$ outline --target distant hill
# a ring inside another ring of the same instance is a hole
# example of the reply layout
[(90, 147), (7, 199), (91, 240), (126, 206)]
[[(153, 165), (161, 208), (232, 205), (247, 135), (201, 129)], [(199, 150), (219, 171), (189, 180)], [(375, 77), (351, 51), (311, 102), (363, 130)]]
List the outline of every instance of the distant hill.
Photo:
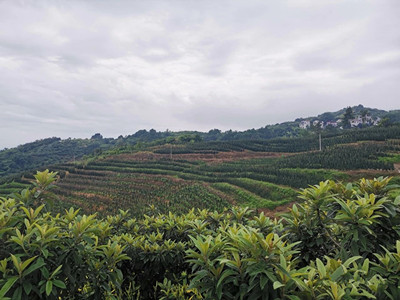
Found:
[(6, 175), (39, 168), (44, 166), (69, 161), (82, 158), (85, 155), (90, 154), (101, 149), (108, 149), (114, 146), (115, 142), (114, 139), (104, 139), (100, 138), (86, 139), (62, 139), (55, 137), (53, 137), (21, 145), (17, 147), (0, 151), (0, 177)]
[[(149, 130), (140, 130), (134, 134), (115, 138), (103, 138), (98, 132), (89, 139), (61, 139), (56, 137), (40, 140), (13, 148), (0, 151), (0, 177), (36, 169), (50, 165), (78, 160), (85, 156), (123, 147), (129, 147), (141, 150), (153, 147), (161, 147), (162, 151), (170, 151), (162, 145), (173, 145), (174, 149), (181, 149), (181, 151), (213, 151), (217, 149), (237, 150), (241, 151), (245, 149), (253, 151), (261, 151), (259, 149), (271, 149), (271, 151), (281, 151), (287, 148), (288, 141), (278, 139), (301, 137), (306, 139), (296, 141), (297, 145), (294, 151), (301, 151), (298, 149), (309, 149), (308, 143), (312, 137), (312, 133), (299, 127), (300, 120), (309, 119), (337, 119), (342, 117), (346, 108), (333, 112), (326, 112), (315, 117), (295, 119), (295, 121), (266, 126), (258, 129), (251, 129), (243, 131), (234, 131), (230, 130), (223, 132), (218, 129), (213, 129), (208, 132), (187, 131), (175, 132), (168, 131), (160, 132), (153, 129)], [(388, 125), (392, 123), (400, 123), (400, 110), (386, 111), (357, 105), (352, 108), (355, 114), (359, 114), (362, 110), (366, 110), (373, 118), (380, 117)], [(338, 128), (328, 134), (334, 136), (343, 134)], [(231, 142), (228, 146), (225, 142)]]
[[(375, 119), (379, 117), (382, 119), (389, 116), (393, 117), (398, 116), (400, 122), (400, 110), (387, 111), (374, 108), (363, 107), (365, 106), (361, 105), (351, 107), (354, 115), (361, 115), (363, 111), (366, 111), (371, 117)], [(327, 112), (320, 114), (316, 116), (312, 116), (304, 118), (300, 118), (296, 119), (296, 122), (299, 122), (303, 120), (321, 120), (325, 122), (330, 121), (339, 120), (337, 119), (342, 119), (346, 111), (347, 107), (334, 112)], [(399, 122), (395, 120), (398, 117), (393, 118), (393, 122)]]
[[(363, 110), (366, 110), (370, 116), (374, 118), (378, 117), (382, 118), (386, 116), (388, 113), (387, 111), (373, 108), (367, 108), (360, 104), (361, 105), (351, 107), (353, 112), (356, 116), (361, 114)], [(316, 117), (318, 118), (322, 118), (328, 114), (332, 114), (336, 120), (342, 118), (347, 108), (342, 109), (335, 112), (321, 114)]]

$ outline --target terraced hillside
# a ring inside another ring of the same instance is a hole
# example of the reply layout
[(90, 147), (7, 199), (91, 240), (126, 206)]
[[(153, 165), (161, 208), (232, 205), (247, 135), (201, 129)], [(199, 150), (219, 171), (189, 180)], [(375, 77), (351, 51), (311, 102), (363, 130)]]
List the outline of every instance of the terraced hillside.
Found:
[[(316, 140), (310, 137), (267, 141), (263, 140), (202, 143), (189, 143), (180, 145), (166, 144), (146, 147), (142, 152), (136, 147), (116, 147), (80, 161), (48, 166), (51, 171), (58, 171), (60, 176), (56, 193), (60, 200), (57, 205), (61, 208), (73, 205), (81, 208), (88, 213), (95, 211), (105, 215), (114, 213), (120, 209), (129, 209), (138, 216), (152, 208), (162, 212), (183, 212), (192, 207), (219, 210), (234, 204), (265, 210), (273, 209), (296, 200), (297, 190), (327, 179), (347, 181), (363, 177), (392, 176), (399, 176), (398, 165), (400, 161), (400, 126), (392, 128), (371, 128), (363, 130), (345, 132), (340, 138), (334, 135), (323, 137), (324, 151), (312, 150)], [(17, 192), (29, 184), (26, 178), (30, 176), (26, 171), (23, 176), (14, 176), (9, 180), (3, 178), (0, 184), (0, 197)]]
[[(254, 157), (254, 153), (228, 153), (215, 156), (205, 154), (200, 161), (198, 155), (187, 155), (185, 160), (180, 156), (171, 160), (163, 155), (147, 153), (139, 153), (129, 155), (125, 154), (112, 156), (83, 165), (64, 164), (55, 168), (62, 176), (56, 192), (65, 206), (75, 205), (89, 211), (97, 211), (103, 214), (129, 208), (139, 215), (149, 210), (149, 205), (153, 205), (161, 212), (182, 212), (194, 207), (221, 210), (234, 204), (248, 206), (255, 208), (272, 208), (292, 201), (296, 198), (296, 193), (293, 188), (279, 186), (275, 184), (266, 184), (261, 181), (242, 178), (237, 178), (240, 173), (218, 172), (209, 169), (228, 164), (235, 158), (240, 157), (243, 164), (248, 159)], [(258, 159), (265, 160), (274, 155), (270, 153), (256, 153)], [(252, 190), (248, 185), (259, 186), (257, 190)], [(228, 183), (230, 190), (225, 190)]]
[(191, 208), (206, 208), (214, 210), (221, 210), (234, 204), (265, 210), (281, 206), (296, 200), (297, 190), (327, 179), (340, 180), (356, 179), (362, 177), (395, 176), (399, 173), (395, 170), (392, 161), (400, 150), (400, 144), (397, 139), (384, 142), (366, 142), (335, 146), (320, 152), (310, 152), (294, 154), (244, 151), (234, 152), (163, 154), (151, 152), (142, 152), (115, 154), (78, 164), (66, 164), (55, 166), (52, 170), (58, 171), (61, 176), (56, 193), (59, 197), (63, 206), (75, 205), (89, 212), (97, 211), (102, 214), (114, 213), (120, 209), (130, 209), (138, 216), (149, 210), (151, 205), (160, 212), (181, 212)]
[(20, 182), (17, 182), (13, 181), (0, 184), (0, 197), (6, 197), (14, 193), (18, 193), (25, 188), (29, 187), (31, 185), (30, 182), (30, 181), (21, 179)]
[(113, 213), (122, 208), (126, 209), (131, 208), (138, 215), (145, 213), (149, 209), (148, 205), (153, 204), (158, 210), (163, 212), (170, 211), (187, 211), (193, 207), (202, 208), (211, 208), (217, 210), (221, 210), (225, 207), (230, 205), (227, 198), (220, 197), (214, 193), (209, 186), (196, 182), (187, 181), (169, 176), (153, 175), (133, 173), (123, 173), (98, 170), (97, 172), (80, 170), (76, 173), (69, 174), (58, 184), (59, 188), (57, 192), (63, 202), (76, 206), (81, 207), (86, 211), (96, 211), (104, 214)]

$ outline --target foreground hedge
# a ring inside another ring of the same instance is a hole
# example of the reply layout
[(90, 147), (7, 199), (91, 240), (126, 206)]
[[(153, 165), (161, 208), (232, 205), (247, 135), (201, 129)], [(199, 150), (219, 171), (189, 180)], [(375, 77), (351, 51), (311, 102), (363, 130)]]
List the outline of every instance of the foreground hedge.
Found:
[(387, 194), (394, 187), (389, 185), (389, 178), (361, 180), (355, 184), (344, 184), (327, 181), (303, 190), (300, 195), (301, 202), (278, 220), (271, 220), (262, 213), (258, 215), (247, 209), (233, 208), (223, 212), (191, 211), (184, 215), (169, 214), (165, 215), (157, 214), (154, 207), (140, 220), (129, 218), (129, 212), (122, 211), (117, 215), (101, 219), (93, 215), (79, 215), (79, 211), (72, 209), (56, 215), (51, 213), (52, 189), (56, 174), (45, 171), (36, 175), (35, 187), (10, 199), (0, 198), (0, 299), (232, 299), (400, 299), (400, 198), (392, 199)]

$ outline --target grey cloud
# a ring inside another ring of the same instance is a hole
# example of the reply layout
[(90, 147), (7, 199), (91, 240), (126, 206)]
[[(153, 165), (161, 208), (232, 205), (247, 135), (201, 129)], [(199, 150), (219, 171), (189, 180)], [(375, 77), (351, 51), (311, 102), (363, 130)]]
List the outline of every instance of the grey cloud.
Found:
[(300, 0), (270, 1), (255, 0), (249, 1), (127, 1), (77, 1), (11, 1), (0, 1), (0, 148), (7, 147), (49, 136), (74, 137), (89, 137), (97, 131), (108, 137), (129, 134), (143, 128), (179, 130), (188, 129), (207, 130), (217, 127), (224, 130), (231, 128), (235, 130), (251, 128), (339, 109), (349, 105), (361, 104), (389, 109), (398, 109), (400, 69), (400, 36), (399, 1), (334, 1)]

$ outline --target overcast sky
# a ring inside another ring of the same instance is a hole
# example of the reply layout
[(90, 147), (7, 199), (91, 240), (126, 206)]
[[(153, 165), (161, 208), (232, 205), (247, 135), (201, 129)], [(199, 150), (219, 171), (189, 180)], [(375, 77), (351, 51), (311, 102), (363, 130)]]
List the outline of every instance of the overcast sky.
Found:
[(36, 1), (0, 0), (0, 149), (48, 137), (89, 137), (98, 131), (106, 137), (131, 134), (140, 129), (208, 131), (212, 128), (242, 130), (319, 114), (358, 104), (387, 110), (400, 108), (400, 0), (384, 0), (288, 0), (236, 1), (232, 0), (120, 1), (116, 0), (70, 1)]

